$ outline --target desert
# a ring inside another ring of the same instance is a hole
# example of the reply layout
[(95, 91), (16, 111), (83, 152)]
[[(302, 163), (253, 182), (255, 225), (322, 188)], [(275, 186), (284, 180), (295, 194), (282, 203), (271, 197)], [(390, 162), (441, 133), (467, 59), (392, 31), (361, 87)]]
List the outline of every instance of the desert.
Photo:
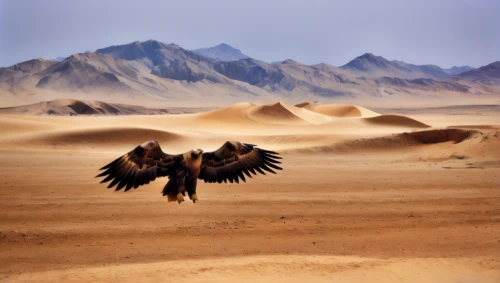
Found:
[[(356, 105), (275, 102), (270, 104), (241, 103), (208, 111), (186, 114), (140, 115), (80, 115), (76, 116), (0, 114), (2, 136), (0, 140), (2, 187), (1, 196), (0, 273), (3, 282), (78, 281), (151, 281), (210, 282), (214, 281), (267, 282), (287, 281), (348, 282), (498, 282), (500, 278), (499, 172), (500, 116), (495, 107), (479, 106), (445, 107), (429, 112), (424, 109), (380, 109), (376, 112)], [(146, 140), (157, 140), (165, 152), (177, 153), (196, 148), (214, 150), (227, 140), (239, 140), (282, 153), (282, 173), (255, 177), (239, 184), (199, 184), (199, 203), (171, 203), (159, 194), (167, 178), (160, 178), (147, 186), (126, 192), (107, 190), (95, 177), (97, 169)]]

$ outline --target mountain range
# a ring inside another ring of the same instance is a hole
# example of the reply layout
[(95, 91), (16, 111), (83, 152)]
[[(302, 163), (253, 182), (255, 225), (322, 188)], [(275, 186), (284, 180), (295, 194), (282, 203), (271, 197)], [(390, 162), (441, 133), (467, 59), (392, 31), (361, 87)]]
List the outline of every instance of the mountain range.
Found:
[(35, 59), (0, 69), (0, 94), (3, 106), (37, 102), (51, 99), (66, 98), (146, 105), (158, 105), (158, 103), (215, 105), (246, 100), (259, 101), (285, 100), (300, 101), (307, 99), (340, 100), (344, 101), (358, 99), (382, 100), (386, 99), (405, 101), (423, 99), (430, 97), (496, 97), (500, 92), (500, 61), (476, 69), (466, 66), (443, 69), (435, 65), (416, 65), (398, 61), (391, 61), (367, 52), (338, 68), (328, 64), (305, 65), (291, 59), (270, 64), (244, 55), (241, 51), (226, 44), (221, 44), (215, 47), (187, 50), (175, 44), (168, 44), (152, 40), (102, 48), (92, 52), (74, 54), (59, 62), (54, 60)]

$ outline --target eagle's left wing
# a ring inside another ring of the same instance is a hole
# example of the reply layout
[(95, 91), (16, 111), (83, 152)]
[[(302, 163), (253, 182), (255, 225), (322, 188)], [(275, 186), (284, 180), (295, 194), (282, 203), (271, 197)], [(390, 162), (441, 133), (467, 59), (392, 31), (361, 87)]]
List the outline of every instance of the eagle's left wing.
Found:
[(281, 158), (278, 153), (258, 148), (254, 145), (228, 141), (224, 145), (214, 152), (205, 152), (202, 156), (202, 161), (201, 170), (198, 178), (210, 183), (219, 183), (228, 181), (239, 183), (239, 178), (246, 182), (244, 174), (250, 178), (253, 176), (249, 173), (256, 175), (256, 172), (266, 175), (263, 170), (273, 173), (277, 173), (272, 169), (281, 170), (283, 169), (275, 164), (282, 163), (276, 160)]
[(122, 156), (100, 169), (105, 171), (95, 177), (107, 177), (100, 183), (104, 183), (112, 180), (108, 187), (109, 189), (117, 184), (116, 191), (125, 187), (125, 191), (135, 188), (153, 181), (158, 177), (171, 176), (181, 165), (183, 159), (182, 155), (171, 155), (163, 152), (160, 147), (157, 141), (149, 141), (138, 146), (133, 150)]

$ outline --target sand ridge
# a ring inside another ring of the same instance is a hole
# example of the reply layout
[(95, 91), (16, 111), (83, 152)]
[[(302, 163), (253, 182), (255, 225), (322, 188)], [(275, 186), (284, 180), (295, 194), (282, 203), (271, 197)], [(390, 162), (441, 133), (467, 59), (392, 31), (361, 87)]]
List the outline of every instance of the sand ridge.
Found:
[(354, 105), (338, 104), (327, 104), (327, 105), (315, 103), (304, 102), (295, 105), (296, 107), (303, 108), (319, 113), (329, 116), (336, 117), (371, 117), (379, 115), (379, 114), (366, 108)]
[(370, 124), (379, 125), (402, 127), (425, 128), (431, 127), (421, 122), (405, 116), (397, 115), (377, 115), (379, 116), (375, 116), (364, 119), (364, 121)]

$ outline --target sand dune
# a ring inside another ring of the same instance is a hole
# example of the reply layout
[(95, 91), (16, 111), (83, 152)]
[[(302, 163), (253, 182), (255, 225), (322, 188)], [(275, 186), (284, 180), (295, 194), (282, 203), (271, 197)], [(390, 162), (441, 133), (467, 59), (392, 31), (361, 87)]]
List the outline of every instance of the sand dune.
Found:
[(291, 125), (300, 124), (311, 124), (315, 125), (327, 123), (331, 120), (323, 115), (304, 109), (288, 105), (283, 102), (278, 102), (273, 104), (254, 107), (247, 112), (247, 117), (253, 121), (266, 123)]
[(371, 117), (379, 115), (378, 113), (372, 111), (362, 107), (353, 105), (333, 104), (313, 104), (308, 102), (304, 102), (295, 105), (296, 107), (303, 108), (307, 109), (311, 111), (334, 117)]
[(271, 104), (257, 105), (246, 102), (244, 103), (239, 103), (197, 115), (197, 120), (209, 120), (219, 122), (238, 123), (247, 122), (251, 122), (259, 124), (263, 123), (266, 124), (297, 125), (302, 125), (321, 124), (329, 122), (329, 118), (323, 115), (293, 106), (288, 105), (283, 102), (279, 102)]
[(399, 115), (378, 115), (380, 116), (376, 116), (364, 119), (367, 123), (375, 125), (394, 126), (398, 127), (421, 128), (425, 128), (430, 127), (430, 126), (418, 121), (408, 117)]
[(293, 126), (322, 125), (327, 125), (349, 127), (366, 127), (379, 126), (394, 127), (417, 128), (429, 127), (429, 126), (408, 117), (395, 115), (381, 115), (368, 109), (354, 105), (330, 104), (312, 104), (307, 102), (298, 104), (294, 106), (281, 102), (270, 104), (256, 105), (249, 103), (240, 103), (197, 115), (198, 120), (208, 120), (216, 122), (243, 123), (262, 124), (287, 125)]
[(404, 133), (404, 136), (407, 138), (423, 144), (432, 144), (445, 142), (449, 142), (451, 141), (455, 143), (460, 143), (474, 135), (480, 133), (476, 131), (456, 129), (441, 129), (442, 130), (419, 131), (421, 132)]
[(255, 106), (254, 104), (247, 102), (242, 102), (244, 103), (239, 103), (226, 107), (221, 108), (206, 112), (207, 113), (201, 113), (196, 116), (196, 119), (200, 121), (218, 121), (230, 123), (235, 123), (240, 122), (246, 120), (246, 111)]

